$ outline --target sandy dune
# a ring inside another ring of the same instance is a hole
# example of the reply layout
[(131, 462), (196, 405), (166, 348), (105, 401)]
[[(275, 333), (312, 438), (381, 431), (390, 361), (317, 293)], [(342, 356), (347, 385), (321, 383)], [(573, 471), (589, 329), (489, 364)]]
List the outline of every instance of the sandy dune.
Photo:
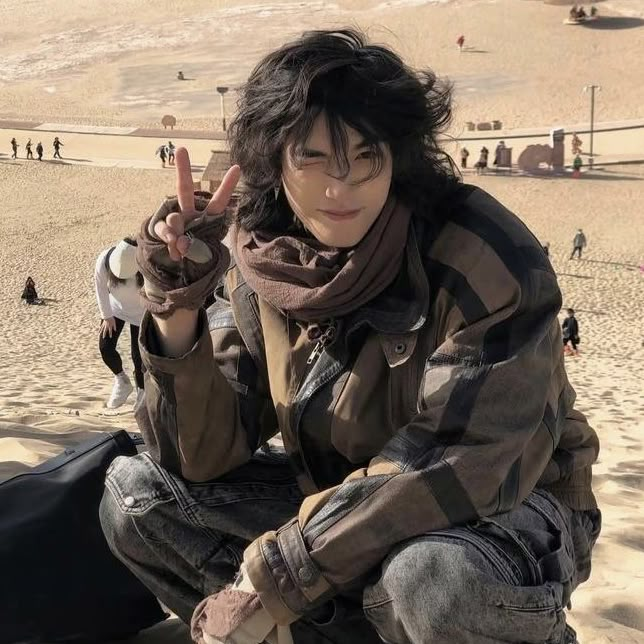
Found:
[[(456, 82), (454, 134), (462, 132), (466, 120), (500, 119), (510, 127), (530, 127), (587, 120), (588, 98), (580, 88), (591, 81), (604, 86), (597, 102), (597, 119), (614, 120), (642, 117), (644, 86), (636, 61), (644, 59), (644, 1), (612, 0), (596, 4), (609, 19), (606, 29), (562, 26), (567, 6), (528, 0), (381, 1), (339, 0), (334, 3), (260, 2), (184, 0), (180, 17), (173, 0), (141, 0), (133, 14), (132, 2), (88, 0), (72, 12), (60, 12), (53, 0), (36, 3), (7, 0), (0, 4), (0, 118), (138, 126), (155, 125), (164, 111), (173, 110), (184, 127), (218, 127), (218, 104), (212, 89), (217, 82), (240, 83), (259, 55), (305, 27), (352, 23), (371, 28), (375, 36), (393, 44), (415, 64), (429, 64)], [(140, 222), (174, 188), (172, 171), (56, 165), (10, 161), (7, 142), (0, 141), (0, 195), (2, 227), (0, 298), (0, 480), (40, 462), (97, 431), (135, 428), (130, 405), (111, 413), (103, 407), (111, 388), (111, 375), (101, 362), (97, 345), (98, 314), (93, 296), (92, 269), (99, 250), (137, 229)], [(576, 309), (581, 328), (581, 357), (568, 359), (570, 378), (577, 391), (579, 408), (587, 414), (603, 440), (594, 483), (604, 515), (604, 530), (597, 546), (592, 579), (575, 593), (571, 617), (583, 644), (644, 643), (644, 455), (644, 393), (640, 371), (644, 362), (644, 220), (641, 213), (644, 179), (643, 166), (613, 166), (578, 180), (465, 175), (521, 215), (541, 241), (550, 241), (552, 262), (558, 274), (566, 305)], [(24, 307), (18, 299), (26, 276), (32, 275), (48, 306)], [(137, 639), (142, 642), (185, 641), (177, 624), (166, 625)], [(568, 260), (572, 238), (577, 227), (583, 227), (590, 243), (582, 261)], [(173, 79), (178, 68), (197, 80), (177, 85)], [(459, 55), (454, 40), (464, 32), (468, 49)], [(121, 352), (131, 370), (125, 337)], [(102, 156), (119, 158), (117, 147)]]

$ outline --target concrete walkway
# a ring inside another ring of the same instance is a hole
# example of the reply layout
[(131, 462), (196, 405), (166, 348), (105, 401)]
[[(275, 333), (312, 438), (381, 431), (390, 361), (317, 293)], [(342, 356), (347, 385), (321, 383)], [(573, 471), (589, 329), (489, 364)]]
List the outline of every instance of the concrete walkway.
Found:
[[(212, 150), (226, 150), (225, 133), (220, 131), (147, 129), (143, 128), (62, 124), (43, 122), (0, 120), (0, 162), (12, 161), (10, 141), (14, 136), (19, 143), (18, 162), (25, 162), (25, 144), (28, 138), (32, 140), (34, 155), (36, 144), (41, 140), (45, 148), (44, 161), (64, 165), (87, 165), (99, 167), (117, 167), (147, 169), (161, 169), (160, 159), (154, 155), (158, 147), (171, 139), (177, 147), (184, 146), (189, 150), (194, 171), (199, 172), (208, 164)], [(597, 123), (595, 127), (594, 140), (595, 166), (622, 163), (644, 163), (644, 119), (629, 121)], [(503, 139), (513, 150), (513, 163), (525, 146), (549, 142), (549, 128), (535, 128), (516, 130), (468, 131), (443, 139), (446, 151), (458, 160), (460, 147), (469, 147), (471, 165), (478, 159), (479, 146), (486, 145), (493, 152), (496, 142)], [(567, 134), (566, 147), (566, 164), (572, 164), (569, 137), (575, 131), (581, 137), (584, 157), (589, 153), (590, 137), (584, 125), (562, 126)], [(52, 159), (52, 140), (57, 135), (63, 140), (62, 161)]]

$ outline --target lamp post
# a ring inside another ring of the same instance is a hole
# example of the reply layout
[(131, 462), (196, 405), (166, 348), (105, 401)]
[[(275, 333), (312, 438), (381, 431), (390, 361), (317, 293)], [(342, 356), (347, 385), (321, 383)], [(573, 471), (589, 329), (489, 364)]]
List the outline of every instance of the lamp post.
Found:
[(594, 124), (594, 113), (595, 95), (595, 91), (601, 91), (601, 86), (595, 85), (586, 85), (583, 89), (586, 94), (589, 90), (591, 93), (591, 105), (590, 128), (590, 154), (588, 162), (589, 164), (589, 168), (592, 168), (594, 159), (593, 158), (593, 146)]
[(217, 86), (216, 89), (220, 96), (220, 107), (223, 131), (226, 131), (226, 122), (225, 111), (224, 96), (228, 91), (229, 88), (224, 86)]

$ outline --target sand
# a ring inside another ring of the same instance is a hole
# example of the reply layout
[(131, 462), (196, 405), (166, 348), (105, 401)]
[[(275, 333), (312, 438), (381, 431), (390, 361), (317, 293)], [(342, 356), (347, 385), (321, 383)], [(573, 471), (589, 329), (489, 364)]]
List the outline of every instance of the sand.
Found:
[[(119, 0), (106, 4), (91, 0), (63, 15), (52, 0), (36, 3), (7, 0), (0, 5), (0, 118), (109, 125), (155, 126), (162, 114), (171, 109), (185, 127), (218, 127), (218, 103), (211, 90), (217, 82), (240, 83), (260, 54), (302, 28), (352, 22), (366, 26), (418, 64), (429, 64), (456, 81), (454, 134), (462, 131), (466, 120), (500, 119), (510, 127), (536, 127), (588, 119), (588, 98), (580, 88), (590, 81), (604, 86), (596, 104), (600, 121), (642, 117), (644, 85), (633, 61), (643, 58), (644, 1), (634, 0), (596, 3), (601, 13), (613, 17), (611, 30), (562, 26), (567, 8), (530, 0), (422, 2), (348, 0), (334, 3), (260, 3), (185, 1), (179, 17), (173, 0), (129, 2)], [(0, 479), (25, 470), (96, 431), (136, 428), (129, 404), (114, 412), (103, 408), (111, 387), (111, 375), (100, 359), (97, 344), (98, 315), (92, 285), (94, 261), (99, 251), (134, 230), (164, 195), (174, 192), (172, 171), (132, 168), (70, 166), (9, 161), (5, 142), (0, 141), (0, 195), (2, 228), (0, 298)], [(644, 362), (644, 271), (644, 220), (641, 215), (643, 166), (612, 166), (580, 180), (466, 175), (466, 180), (483, 187), (520, 215), (542, 241), (550, 241), (552, 261), (559, 276), (565, 306), (575, 307), (581, 328), (581, 357), (568, 359), (569, 376), (578, 393), (578, 403), (600, 435), (603, 448), (595, 472), (595, 488), (604, 516), (604, 529), (596, 549), (592, 579), (574, 594), (571, 618), (584, 644), (644, 642), (644, 457), (642, 453), (644, 398), (639, 370)], [(48, 306), (27, 308), (18, 301), (25, 276), (32, 275)], [(568, 260), (573, 235), (582, 226), (590, 242), (582, 261)], [(143, 642), (182, 641), (175, 623), (138, 639)], [(99, 155), (115, 159), (126, 152), (116, 142)], [(178, 86), (172, 79), (178, 68), (197, 79)], [(459, 55), (454, 41), (462, 32), (470, 49)], [(131, 366), (125, 337), (120, 346), (129, 371)]]

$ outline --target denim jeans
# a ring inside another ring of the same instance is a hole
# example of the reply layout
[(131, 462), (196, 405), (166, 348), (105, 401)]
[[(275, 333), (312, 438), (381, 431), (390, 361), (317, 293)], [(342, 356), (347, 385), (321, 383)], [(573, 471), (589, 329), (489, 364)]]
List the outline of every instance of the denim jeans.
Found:
[[(343, 593), (291, 626), (295, 643), (352, 643), (358, 642), (490, 644), (500, 642), (563, 643), (567, 641), (564, 609), (574, 588), (589, 577), (591, 549), (600, 531), (600, 511), (572, 512), (547, 492), (536, 490), (516, 510), (467, 525), (429, 533), (399, 544), (373, 573), (353, 589)], [(100, 512), (103, 529), (111, 549), (165, 605), (188, 623), (197, 602), (231, 582), (241, 563), (243, 552), (249, 542), (264, 532), (281, 526), (297, 513), (303, 498), (282, 452), (259, 452), (249, 463), (215, 481), (191, 484), (158, 466), (147, 454), (117, 458), (109, 468)]]

